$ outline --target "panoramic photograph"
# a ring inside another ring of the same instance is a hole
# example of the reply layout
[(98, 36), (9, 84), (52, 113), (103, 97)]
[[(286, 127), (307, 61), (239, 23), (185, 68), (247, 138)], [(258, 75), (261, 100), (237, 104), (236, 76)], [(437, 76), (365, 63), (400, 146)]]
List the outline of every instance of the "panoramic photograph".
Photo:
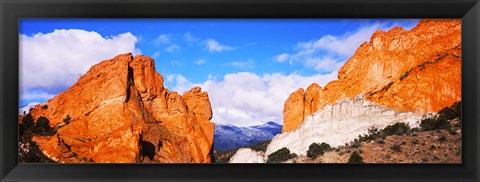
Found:
[(462, 60), (461, 19), (19, 19), (19, 92), (18, 115), (18, 163), (213, 163), (217, 164), (238, 163), (322, 163), (375, 164), (387, 163), (400, 164), (428, 164), (462, 163), (462, 119), (461, 70)]

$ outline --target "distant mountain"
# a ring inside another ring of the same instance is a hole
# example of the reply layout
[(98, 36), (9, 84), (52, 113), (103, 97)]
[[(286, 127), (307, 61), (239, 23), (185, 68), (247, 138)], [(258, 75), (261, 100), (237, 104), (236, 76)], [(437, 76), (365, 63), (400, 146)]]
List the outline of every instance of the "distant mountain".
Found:
[(214, 149), (218, 151), (222, 151), (236, 148), (251, 144), (253, 144), (272, 139), (275, 135), (281, 133), (282, 126), (274, 122), (268, 122), (262, 125), (246, 127), (239, 127), (231, 125), (224, 125), (216, 124), (214, 132)]

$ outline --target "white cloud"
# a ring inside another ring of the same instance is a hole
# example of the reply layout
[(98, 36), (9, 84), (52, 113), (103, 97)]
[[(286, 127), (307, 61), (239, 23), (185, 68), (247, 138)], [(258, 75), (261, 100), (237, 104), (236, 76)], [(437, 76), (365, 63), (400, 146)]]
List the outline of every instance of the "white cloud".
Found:
[(19, 108), (19, 115), (22, 115), (24, 112), (25, 114), (29, 113), (30, 109), (35, 107), (35, 105), (41, 104), (37, 102), (33, 102), (31, 103), (30, 103), (25, 106), (21, 108)]
[(233, 50), (236, 48), (225, 45), (220, 44), (219, 42), (213, 39), (207, 39), (205, 42), (206, 49), (210, 52), (221, 52), (226, 51)]
[(303, 63), (307, 67), (320, 71), (328, 72), (337, 71), (355, 52), (362, 43), (366, 41), (369, 41), (373, 33), (378, 30), (387, 30), (396, 25), (389, 25), (380, 23), (376, 23), (369, 26), (362, 27), (356, 31), (337, 36), (329, 35), (325, 35), (318, 39), (297, 43), (294, 49), (295, 53), (291, 54), (283, 53), (274, 57), (274, 60), (278, 62), (284, 62), (288, 60), (290, 64), (297, 62)]
[(289, 57), (289, 54), (285, 53), (283, 53), (281, 54), (277, 56), (276, 55), (274, 59), (278, 62), (282, 62), (286, 61)]
[(174, 84), (173, 88), (169, 88), (170, 90), (175, 91), (181, 94), (182, 94), (187, 91), (196, 86), (200, 86), (200, 84), (196, 84), (191, 82), (184, 77), (183, 75), (177, 74), (168, 74), (170, 75), (166, 75), (165, 85), (170, 85)]
[(172, 36), (171, 34), (162, 34), (160, 35), (155, 39), (153, 41), (154, 44), (158, 46), (158, 45), (167, 44), (171, 42)]
[(192, 44), (199, 41), (199, 38), (195, 37), (193, 34), (189, 33), (185, 33), (183, 36), (183, 40), (191, 45)]
[(262, 124), (268, 121), (274, 121), (280, 123), (283, 121), (283, 105), (285, 101), (292, 92), (299, 88), (306, 88), (313, 83), (318, 83), (321, 87), (330, 81), (337, 78), (337, 74), (333, 73), (324, 75), (303, 76), (295, 73), (289, 75), (285, 75), (280, 73), (266, 74), (261, 76), (248, 72), (242, 72), (225, 75), (221, 80), (211, 76), (205, 83), (193, 83), (189, 81), (181, 75), (170, 75), (166, 77), (168, 84), (177, 82), (172, 90), (178, 91), (182, 93), (195, 86), (201, 86), (203, 91), (207, 91), (212, 105), (213, 113), (212, 121), (221, 124), (231, 124), (239, 126), (248, 126)]
[(170, 53), (178, 52), (181, 48), (181, 47), (175, 44), (168, 46), (165, 50)]
[(309, 67), (311, 67), (320, 72), (330, 72), (339, 70), (344, 64), (345, 63), (341, 60), (326, 56), (327, 57), (323, 57), (309, 58), (306, 60), (305, 61), (305, 65)]
[(36, 95), (29, 90), (34, 89), (63, 89), (70, 86), (93, 65), (104, 60), (112, 58), (119, 54), (131, 52), (134, 54), (140, 53), (140, 50), (136, 48), (137, 39), (132, 33), (125, 33), (107, 37), (103, 37), (96, 32), (74, 29), (64, 30), (64, 29), (45, 34), (39, 33), (31, 36), (20, 34), (19, 39), (20, 65), (20, 100), (42, 98), (47, 99), (53, 97), (53, 95)]
[(206, 59), (205, 58), (201, 58), (196, 61), (194, 63), (198, 65), (201, 65), (206, 63)]
[(22, 95), (22, 99), (28, 100), (32, 100), (37, 99), (46, 100), (54, 97), (55, 95), (56, 94), (52, 94), (45, 92), (38, 92), (30, 91), (32, 92), (27, 92), (23, 94)]
[(246, 60), (248, 61), (233, 61), (225, 64), (226, 66), (230, 66), (235, 67), (241, 69), (254, 69), (255, 67), (254, 61), (251, 59)]

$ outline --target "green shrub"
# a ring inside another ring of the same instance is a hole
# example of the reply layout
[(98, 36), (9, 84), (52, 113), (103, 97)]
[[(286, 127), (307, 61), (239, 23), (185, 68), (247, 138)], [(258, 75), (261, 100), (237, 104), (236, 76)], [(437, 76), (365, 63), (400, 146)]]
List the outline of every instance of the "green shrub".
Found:
[(384, 128), (381, 132), (383, 136), (397, 135), (401, 135), (407, 133), (410, 129), (409, 125), (405, 123), (396, 123), (393, 125), (389, 125)]
[[(421, 129), (424, 131), (447, 129), (451, 126), (450, 125), (448, 121), (449, 120), (457, 118), (460, 118), (461, 114), (461, 101), (457, 102), (455, 102), (452, 106), (441, 109), (435, 117), (431, 117), (423, 119), (422, 120), (420, 124)], [(461, 118), (459, 122), (457, 125), (458, 127), (461, 126)]]
[(361, 141), (357, 140), (359, 139), (354, 139), (354, 141), (350, 143), (350, 146), (353, 148), (357, 148), (361, 146)]
[(448, 107), (446, 107), (442, 109), (438, 112), (438, 114), (444, 117), (448, 120), (450, 120), (461, 116), (461, 101), (459, 102), (455, 102), (452, 106)]
[(364, 163), (363, 161), (363, 157), (356, 151), (353, 151), (355, 152), (351, 152), (353, 153), (351, 154), (349, 159), (348, 162), (349, 163), (355, 164)]
[(22, 126), (25, 128), (32, 128), (30, 127), (34, 126), (34, 120), (31, 114), (29, 113), (23, 117), (22, 120)]
[(35, 134), (42, 135), (46, 135), (50, 136), (54, 134), (56, 132), (50, 127), (49, 122), (49, 121), (46, 117), (40, 116), (42, 117), (39, 117), (36, 123), (34, 130), (33, 130)]
[(330, 145), (324, 142), (323, 141), (320, 145), (323, 150), (326, 151), (330, 151), (332, 149)]
[(450, 126), (447, 119), (442, 115), (436, 115), (438, 116), (425, 118), (421, 120), (420, 126), (423, 131), (437, 130), (442, 129), (446, 129), (450, 127)]
[(313, 143), (309, 146), (309, 150), (307, 151), (307, 155), (308, 157), (313, 159), (317, 157), (319, 155), (323, 155), (325, 151), (327, 151), (331, 149), (330, 145), (323, 142), (319, 145), (318, 143)]
[(63, 121), (65, 124), (69, 124), (71, 119), (69, 115), (67, 115), (63, 120)]
[(380, 133), (379, 134), (379, 129), (374, 126), (370, 126), (372, 127), (368, 128), (368, 135), (365, 136), (366, 140), (373, 140), (379, 137)]
[(395, 144), (391, 147), (389, 148), (394, 152), (400, 152), (401, 150), (401, 146), (399, 144)]
[(267, 163), (279, 163), (296, 157), (297, 155), (294, 153), (290, 153), (289, 149), (288, 149), (284, 147), (269, 155), (268, 156)]
[(324, 152), (321, 148), (319, 144), (315, 143), (312, 143), (309, 147), (308, 152), (307, 150), (307, 155), (308, 157), (313, 159), (317, 157), (319, 155), (323, 155), (324, 153)]

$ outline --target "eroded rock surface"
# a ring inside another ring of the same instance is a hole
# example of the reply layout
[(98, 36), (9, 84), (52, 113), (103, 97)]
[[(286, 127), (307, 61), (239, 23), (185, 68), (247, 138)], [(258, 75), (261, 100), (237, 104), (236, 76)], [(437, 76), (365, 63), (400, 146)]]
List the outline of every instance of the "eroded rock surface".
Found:
[(443, 19), (441, 20), (421, 20), (417, 26), (410, 30), (395, 27), (387, 32), (379, 30), (373, 34), (370, 41), (362, 44), (355, 53), (342, 67), (338, 73), (338, 80), (331, 81), (322, 88), (314, 83), (304, 92), (300, 90), (293, 92), (284, 104), (284, 118), (283, 133), (293, 130), (298, 127), (307, 116), (329, 104), (345, 98), (351, 98), (361, 94), (365, 95), (366, 100), (378, 103), (398, 111), (411, 111), (419, 113), (437, 112), (441, 109), (461, 100), (461, 19)]
[[(96, 64), (71, 87), (53, 98), (43, 105), (38, 105), (30, 112), (36, 121), (42, 115), (50, 121), (50, 126), (59, 128), (56, 134), (52, 136), (37, 136), (33, 138), (39, 145), (44, 154), (56, 161), (63, 162), (132, 163), (136, 162), (209, 163), (213, 144), (213, 132), (214, 124), (209, 120), (213, 117), (208, 94), (197, 87), (181, 95), (176, 92), (171, 92), (163, 86), (163, 78), (155, 69), (154, 62), (151, 58), (139, 55), (134, 57), (130, 54), (123, 54)], [(69, 122), (64, 121), (69, 118)]]

